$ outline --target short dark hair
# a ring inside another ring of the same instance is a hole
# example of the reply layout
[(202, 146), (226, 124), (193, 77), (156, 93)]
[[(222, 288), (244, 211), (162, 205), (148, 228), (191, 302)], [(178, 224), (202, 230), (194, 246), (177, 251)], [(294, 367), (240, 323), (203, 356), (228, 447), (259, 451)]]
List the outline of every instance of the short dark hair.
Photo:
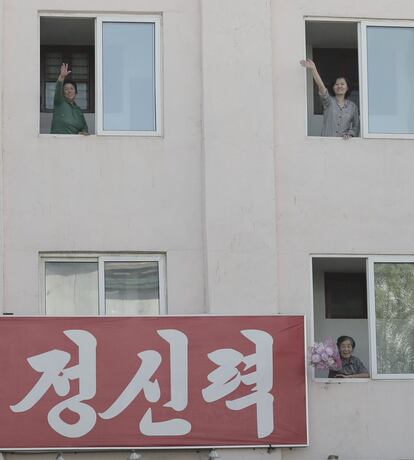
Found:
[(355, 340), (352, 337), (344, 335), (339, 337), (338, 336), (337, 343), (338, 349), (342, 343), (347, 340), (351, 342), (352, 348), (353, 349), (355, 348), (356, 344)]
[(75, 82), (71, 80), (65, 80), (63, 83), (63, 89), (66, 84), (70, 84), (74, 86), (76, 94), (78, 93), (77, 86), (76, 82)]
[(332, 82), (329, 86), (328, 89), (329, 93), (333, 96), (335, 96), (335, 94), (333, 88), (333, 87), (338, 79), (344, 79), (348, 87), (348, 89), (346, 93), (345, 94), (345, 98), (347, 98), (351, 95), (352, 91), (349, 78), (345, 76), (341, 75), (339, 75), (334, 78)]

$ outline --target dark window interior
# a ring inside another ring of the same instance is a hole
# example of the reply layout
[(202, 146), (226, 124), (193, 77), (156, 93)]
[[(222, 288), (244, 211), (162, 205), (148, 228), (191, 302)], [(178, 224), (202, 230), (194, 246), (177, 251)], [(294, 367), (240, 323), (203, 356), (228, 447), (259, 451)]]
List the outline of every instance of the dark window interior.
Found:
[[(359, 88), (358, 65), (358, 53), (357, 49), (338, 48), (321, 48), (315, 47), (313, 50), (313, 59), (324, 81), (325, 86), (329, 87), (337, 76), (344, 76), (349, 79), (352, 91), (350, 99), (359, 106)], [(323, 113), (323, 110), (316, 84), (314, 82), (314, 114), (319, 115)]]
[(41, 46), (40, 52), (41, 66), (40, 82), (41, 82), (40, 102), (41, 112), (53, 112), (53, 100), (56, 80), (59, 73), (61, 62), (68, 63), (71, 71), (70, 79), (76, 82), (78, 91), (76, 102), (84, 112), (94, 113), (95, 109), (94, 92), (94, 46), (57, 46)]
[(87, 17), (41, 16), (40, 21), (40, 76), (39, 133), (44, 134), (50, 133), (53, 113), (53, 102), (56, 83), (62, 62), (69, 63), (70, 79), (76, 82), (78, 91), (75, 101), (85, 114), (86, 121), (91, 134), (95, 133), (95, 18)]
[(366, 278), (365, 273), (337, 273), (325, 272), (324, 276), (325, 286), (325, 317), (331, 319), (352, 319), (367, 318), (367, 301)]

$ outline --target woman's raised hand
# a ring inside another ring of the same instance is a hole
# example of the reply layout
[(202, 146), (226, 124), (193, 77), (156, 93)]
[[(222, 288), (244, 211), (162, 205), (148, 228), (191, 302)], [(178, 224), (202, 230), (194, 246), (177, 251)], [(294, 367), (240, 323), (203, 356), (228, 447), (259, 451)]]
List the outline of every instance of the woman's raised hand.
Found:
[(325, 94), (327, 90), (317, 70), (315, 63), (310, 59), (300, 60), (300, 64), (311, 71), (313, 78), (318, 88), (320, 96)]
[(316, 66), (314, 62), (310, 59), (304, 59), (306, 60), (301, 60), (300, 63), (303, 67), (313, 70), (314, 69), (316, 69)]
[(68, 70), (68, 64), (64, 63), (62, 63), (60, 69), (60, 73), (58, 79), (60, 81), (64, 81), (67, 76), (72, 72)]

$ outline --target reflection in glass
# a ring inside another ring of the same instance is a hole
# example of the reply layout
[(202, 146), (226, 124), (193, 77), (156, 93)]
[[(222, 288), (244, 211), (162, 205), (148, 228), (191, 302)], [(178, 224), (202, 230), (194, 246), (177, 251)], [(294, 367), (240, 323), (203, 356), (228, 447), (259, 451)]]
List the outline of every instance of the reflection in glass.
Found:
[(105, 262), (105, 306), (107, 315), (155, 315), (159, 313), (159, 293), (158, 262)]
[(367, 62), (368, 84), (368, 127), (370, 133), (410, 134), (414, 133), (414, 91), (412, 83), (412, 76), (414, 72), (414, 62), (413, 58), (414, 48), (414, 28), (406, 27), (387, 27), (369, 26), (367, 30)]
[(46, 262), (45, 273), (45, 285), (46, 314), (54, 316), (77, 315), (98, 315), (98, 266), (97, 262)]
[(155, 23), (132, 23), (104, 22), (102, 35), (103, 83), (103, 129), (111, 131), (156, 131), (155, 118), (155, 41), (154, 37), (155, 29)]
[(401, 374), (414, 373), (414, 263), (374, 263), (375, 294), (377, 354), (378, 374)]

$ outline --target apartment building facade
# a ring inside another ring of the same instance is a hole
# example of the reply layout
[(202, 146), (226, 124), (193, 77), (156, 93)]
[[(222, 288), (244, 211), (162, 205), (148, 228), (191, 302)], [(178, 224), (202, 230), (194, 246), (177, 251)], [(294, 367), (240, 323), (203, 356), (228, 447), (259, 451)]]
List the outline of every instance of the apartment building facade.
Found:
[[(411, 111), (414, 95), (410, 80), (414, 42), (414, 5), (407, 0), (366, 2), (249, 0), (74, 0), (70, 3), (53, 0), (1, 0), (1, 197), (1, 311), (12, 316), (99, 315), (306, 315), (307, 345), (328, 336), (351, 335), (357, 341), (355, 352), (369, 368), (371, 378), (337, 381), (307, 368), (309, 446), (289, 448), (219, 448), (221, 458), (323, 459), (332, 454), (344, 459), (388, 460), (412, 458), (410, 408), (414, 401), (414, 335), (411, 278), (414, 270), (413, 213), (411, 204), (414, 130)], [(322, 114), (311, 78), (298, 62), (306, 56), (312, 57), (329, 80), (337, 71), (349, 73), (361, 119), (361, 136), (346, 140), (320, 136)], [(50, 134), (54, 86), (60, 62), (68, 61), (78, 86), (78, 103), (85, 113), (90, 135)], [(152, 449), (143, 452), (144, 458), (208, 458), (205, 449)], [(81, 456), (86, 459), (127, 458), (127, 450), (101, 451), (62, 452), (65, 458)], [(3, 452), (6, 458), (55, 458), (55, 452)], [(128, 286), (140, 290), (139, 300), (128, 297)], [(138, 95), (143, 104), (130, 103)]]

